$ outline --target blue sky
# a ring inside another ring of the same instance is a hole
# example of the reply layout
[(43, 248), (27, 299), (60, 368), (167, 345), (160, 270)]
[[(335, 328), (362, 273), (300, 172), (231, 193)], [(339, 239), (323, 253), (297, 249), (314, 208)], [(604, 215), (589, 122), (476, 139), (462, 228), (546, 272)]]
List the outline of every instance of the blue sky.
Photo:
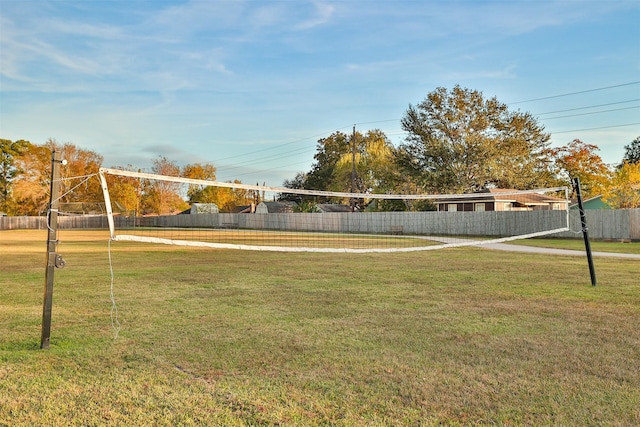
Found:
[(309, 171), (318, 139), (337, 131), (380, 129), (397, 145), (405, 138), (399, 123), (409, 104), (419, 104), (436, 87), (476, 89), (509, 105), (509, 109), (532, 112), (551, 134), (554, 147), (577, 139), (598, 146), (605, 163), (619, 163), (625, 148), (640, 132), (640, 1), (599, 0), (481, 1), (304, 1), (168, 1), (104, 0), (68, 1), (0, 0), (0, 138), (25, 139), (40, 144), (51, 138), (103, 154), (105, 166), (149, 167), (152, 159), (162, 155), (181, 164), (207, 161), (218, 167), (218, 179), (277, 186), (300, 171)]

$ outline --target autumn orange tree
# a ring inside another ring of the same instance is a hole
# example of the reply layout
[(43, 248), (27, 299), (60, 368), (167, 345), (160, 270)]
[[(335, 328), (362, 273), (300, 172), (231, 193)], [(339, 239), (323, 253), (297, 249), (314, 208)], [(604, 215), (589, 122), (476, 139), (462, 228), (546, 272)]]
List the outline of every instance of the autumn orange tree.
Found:
[(599, 148), (595, 145), (586, 143), (576, 138), (568, 144), (551, 150), (552, 154), (554, 158), (558, 177), (566, 185), (572, 187), (572, 178), (579, 178), (583, 192), (583, 197), (588, 198), (603, 194), (609, 183), (611, 172), (609, 168), (598, 154)]
[[(142, 181), (141, 204), (143, 213), (151, 213), (160, 215), (176, 213), (187, 208), (188, 205), (179, 192), (180, 185), (175, 182), (151, 180), (147, 179)], [(180, 176), (180, 168), (176, 163), (163, 156), (160, 156), (152, 161), (151, 173), (156, 174), (170, 176)]]
[[(259, 197), (256, 192), (249, 190), (233, 188), (216, 187), (218, 196), (216, 202), (221, 212), (231, 212), (238, 207), (245, 206), (258, 201)], [(240, 180), (234, 180), (233, 183), (240, 184)]]
[[(141, 211), (142, 180), (139, 178), (117, 175), (107, 174), (105, 176), (109, 190), (109, 194), (112, 208), (115, 212), (138, 215)], [(116, 169), (131, 171), (137, 171), (131, 164), (125, 167), (116, 167)]]
[[(240, 189), (234, 189), (223, 187), (204, 185), (191, 184), (187, 191), (187, 195), (189, 204), (198, 203), (212, 203), (217, 205), (220, 211), (230, 212), (237, 206), (249, 205), (253, 200), (253, 195), (251, 191)], [(216, 177), (216, 169), (214, 165), (208, 164), (195, 163), (186, 165), (182, 169), (182, 176), (188, 178), (203, 180), (215, 181)], [(235, 179), (234, 183), (242, 183)]]
[(90, 150), (81, 149), (71, 143), (60, 144), (55, 139), (50, 139), (43, 145), (30, 144), (15, 160), (15, 166), (19, 171), (12, 182), (14, 207), (11, 213), (15, 215), (38, 215), (43, 213), (49, 200), (52, 150), (59, 151), (66, 162), (60, 169), (61, 176), (60, 187), (60, 203), (84, 202), (94, 204), (102, 201), (102, 193), (98, 179), (94, 176), (98, 171), (102, 162), (102, 156)]
[(12, 141), (8, 139), (0, 139), (0, 211), (11, 214), (15, 211), (16, 207), (13, 190), (13, 183), (16, 177), (22, 172), (18, 167), (16, 159), (22, 154), (29, 149), (31, 143), (27, 141), (23, 140)]
[[(103, 161), (103, 157), (99, 154), (91, 150), (82, 149), (71, 143), (61, 144), (50, 138), (44, 146), (50, 151), (56, 150), (61, 152), (61, 158), (67, 161), (60, 169), (61, 175), (61, 203), (68, 203), (79, 202), (88, 203), (94, 203), (102, 201), (103, 197), (99, 180), (94, 176), (98, 173)], [(49, 157), (48, 166), (50, 167), (51, 162)]]
[(32, 144), (16, 158), (15, 163), (20, 172), (16, 176), (13, 182), (13, 199), (14, 207), (11, 213), (14, 215), (40, 215), (45, 210), (48, 199), (50, 176), (51, 152), (47, 147), (39, 145)]
[[(216, 203), (217, 201), (216, 187), (202, 185), (190, 184), (186, 194), (190, 203)], [(216, 178), (216, 169), (214, 165), (208, 164), (195, 163), (183, 166), (181, 175), (187, 178), (203, 180), (209, 180), (214, 181)]]

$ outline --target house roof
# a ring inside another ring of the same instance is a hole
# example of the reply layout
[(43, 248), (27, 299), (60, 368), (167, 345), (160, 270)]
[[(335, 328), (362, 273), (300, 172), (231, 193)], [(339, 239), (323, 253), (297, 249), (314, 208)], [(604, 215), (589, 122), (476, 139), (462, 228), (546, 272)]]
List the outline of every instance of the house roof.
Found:
[(232, 210), (232, 213), (251, 213), (255, 210), (255, 206), (253, 204), (249, 205), (234, 206)]
[[(603, 200), (603, 195), (596, 195), (598, 196), (591, 197), (583, 200), (583, 207), (586, 209), (609, 209), (612, 207)], [(578, 209), (578, 204), (577, 199), (572, 199), (571, 202), (570, 209)]]
[(470, 203), (493, 202), (511, 202), (518, 206), (525, 206), (546, 205), (550, 203), (566, 202), (565, 199), (560, 198), (537, 193), (514, 193), (519, 190), (509, 189), (491, 188), (472, 193), (461, 195), (458, 197), (436, 200), (436, 203), (458, 203), (463, 202)]
[(352, 208), (350, 206), (341, 204), (317, 204), (316, 206), (317, 210), (318, 210), (322, 212), (352, 212)]
[(286, 213), (293, 212), (293, 210), (298, 204), (294, 202), (261, 202), (260, 205), (264, 205), (267, 209), (269, 213)]

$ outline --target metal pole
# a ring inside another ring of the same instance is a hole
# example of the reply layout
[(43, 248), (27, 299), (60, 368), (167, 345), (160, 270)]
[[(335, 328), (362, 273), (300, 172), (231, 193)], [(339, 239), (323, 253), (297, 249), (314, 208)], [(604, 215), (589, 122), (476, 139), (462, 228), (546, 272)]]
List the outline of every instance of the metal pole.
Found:
[(59, 203), (60, 181), (60, 165), (62, 162), (60, 159), (60, 152), (52, 151), (52, 167), (50, 189), (50, 201), (47, 216), (48, 235), (47, 246), (47, 262), (45, 276), (43, 311), (41, 341), (40, 349), (49, 349), (50, 338), (51, 320), (54, 277), (54, 270), (56, 266), (57, 248), (57, 220)]
[(588, 233), (588, 228), (583, 203), (581, 191), (580, 181), (578, 177), (573, 179), (573, 185), (577, 195), (579, 212), (581, 221), (583, 235), (588, 262), (590, 274), (591, 282), (592, 286), (596, 286), (596, 276), (592, 253), (589, 240)]
[[(356, 142), (355, 123), (353, 126), (353, 131), (351, 141), (352, 160), (351, 183), (351, 194), (355, 193), (355, 187), (356, 167), (355, 162)], [(351, 202), (351, 208), (352, 212), (355, 212), (356, 200), (352, 195)]]

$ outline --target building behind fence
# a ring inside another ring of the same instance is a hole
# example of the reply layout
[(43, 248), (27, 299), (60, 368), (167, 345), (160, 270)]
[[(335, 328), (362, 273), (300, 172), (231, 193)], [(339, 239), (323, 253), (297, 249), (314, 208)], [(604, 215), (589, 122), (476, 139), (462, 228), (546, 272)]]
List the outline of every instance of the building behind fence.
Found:
[[(477, 236), (505, 236), (522, 234), (563, 227), (566, 222), (566, 211), (533, 211), (529, 212), (415, 212), (339, 213), (314, 214), (308, 213), (246, 214), (216, 213), (129, 218), (115, 216), (116, 226), (128, 226), (134, 219), (136, 226), (239, 228), (339, 232), (377, 233), (401, 232), (408, 234), (441, 234)], [(586, 210), (589, 234), (592, 239), (605, 240), (640, 241), (640, 209), (624, 209), (614, 210)], [(71, 216), (58, 216), (59, 229), (108, 229), (108, 221), (106, 215), (75, 215)], [(47, 230), (47, 217), (6, 217), (0, 217), (0, 230), (33, 229)], [(554, 237), (582, 238), (579, 212), (571, 210), (569, 214), (571, 232), (555, 233)]]

